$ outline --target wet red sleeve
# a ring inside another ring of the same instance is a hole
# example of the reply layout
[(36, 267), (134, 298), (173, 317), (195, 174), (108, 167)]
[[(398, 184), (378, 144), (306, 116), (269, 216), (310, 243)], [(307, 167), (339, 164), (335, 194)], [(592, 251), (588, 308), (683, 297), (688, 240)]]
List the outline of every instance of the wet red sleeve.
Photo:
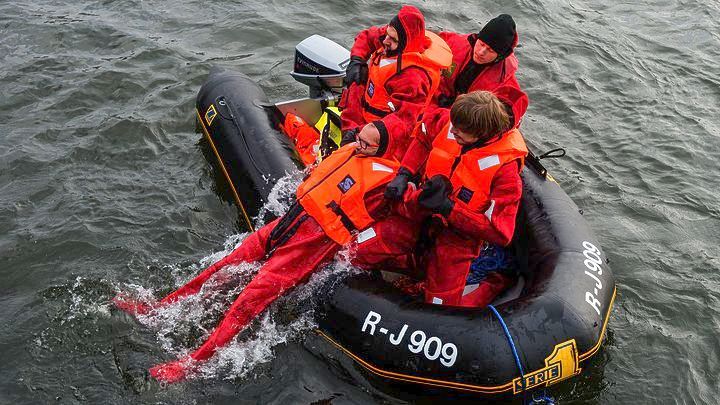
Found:
[(365, 89), (365, 85), (360, 85), (353, 83), (343, 93), (339, 106), (342, 110), (341, 119), (341, 130), (344, 131), (356, 128), (362, 129), (362, 128), (366, 123), (363, 115), (362, 104), (362, 100)]
[(403, 70), (401, 73), (389, 80), (386, 84), (392, 105), (395, 111), (379, 120), (383, 125), (376, 125), (380, 130), (381, 126), (387, 131), (388, 141), (387, 151), (393, 151), (398, 160), (401, 160), (411, 140), (410, 136), (419, 116), (423, 112), (430, 90), (430, 81), (426, 73), (421, 69), (412, 67)]
[(504, 246), (510, 243), (514, 232), (516, 217), (522, 193), (522, 183), (517, 162), (510, 162), (501, 167), (496, 173), (491, 186), (489, 198), (490, 204), (481, 211), (468, 210), (462, 203), (457, 203), (448, 217), (448, 224), (467, 236), (476, 239)]
[(383, 218), (390, 214), (393, 207), (393, 202), (384, 197), (384, 191), (385, 187), (379, 187), (370, 191), (365, 195), (364, 200), (366, 209), (372, 218), (378, 219)]
[(416, 221), (421, 221), (425, 218), (431, 216), (432, 212), (420, 206), (418, 202), (418, 198), (421, 190), (418, 186), (413, 183), (410, 183), (402, 201), (395, 202), (392, 208), (395, 213), (403, 217)]
[(418, 173), (424, 165), (431, 151), (433, 142), (438, 133), (444, 126), (449, 118), (449, 109), (436, 109), (430, 112), (426, 111), (422, 121), (422, 124), (415, 129), (413, 139), (404, 156), (401, 164), (408, 169), (414, 174)]
[(351, 56), (358, 56), (366, 60), (367, 60), (374, 51), (382, 47), (382, 39), (385, 35), (387, 26), (378, 27), (374, 26), (360, 32), (355, 38), (354, 44), (351, 49)]

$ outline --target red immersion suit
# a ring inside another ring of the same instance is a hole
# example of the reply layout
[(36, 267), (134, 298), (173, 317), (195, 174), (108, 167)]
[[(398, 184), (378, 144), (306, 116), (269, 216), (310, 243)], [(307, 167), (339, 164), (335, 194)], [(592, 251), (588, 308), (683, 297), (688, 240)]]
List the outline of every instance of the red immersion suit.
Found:
[[(509, 86), (521, 89), (515, 75), (518, 68), (518, 61), (513, 52), (499, 61), (484, 66), (471, 82), (467, 89), (459, 89), (456, 81), (461, 72), (467, 68), (472, 59), (473, 49), (477, 40), (477, 34), (461, 34), (450, 32), (440, 32), (439, 36), (444, 39), (451, 49), (453, 54), (452, 66), (444, 74), (438, 90), (433, 98), (433, 104), (448, 107), (453, 103), (457, 95), (479, 90), (492, 91), (503, 86)], [(512, 48), (518, 44), (518, 38), (516, 33)]]
[(424, 17), (418, 9), (412, 6), (403, 6), (397, 16), (389, 23), (398, 31), (399, 41), (398, 50), (390, 52), (384, 51), (382, 43), (387, 28), (372, 27), (359, 33), (350, 54), (368, 61), (368, 81), (363, 85), (352, 83), (344, 93), (340, 105), (342, 109), (342, 131), (361, 130), (367, 123), (374, 123), (381, 135), (381, 152), (385, 147), (398, 151), (398, 161), (410, 141), (410, 135), (420, 115), (430, 102), (430, 98), (440, 84), (440, 70), (450, 66), (452, 58), (451, 51), (445, 42), (435, 34), (425, 31)]
[[(508, 112), (512, 113), (516, 128), (527, 110), (529, 100), (527, 96), (521, 89), (515, 75), (518, 68), (518, 61), (513, 51), (504, 58), (481, 69), (466, 89), (459, 89), (456, 85), (456, 81), (460, 73), (467, 68), (469, 63), (472, 59), (473, 48), (477, 39), (477, 34), (461, 34), (450, 32), (441, 32), (437, 34), (445, 41), (452, 51), (452, 63), (450, 67), (443, 70), (439, 85), (432, 95), (430, 104), (426, 108), (428, 114), (437, 107), (449, 107), (454, 101), (458, 95), (480, 90), (491, 91), (502, 101), (510, 107)], [(382, 48), (382, 41), (387, 27), (371, 27), (357, 35), (351, 51), (351, 56), (358, 56), (366, 59), (375, 51)], [(516, 32), (512, 46), (513, 50), (518, 42), (518, 37)]]
[[(418, 131), (411, 147), (401, 164), (415, 174), (427, 159), (425, 179), (438, 174), (448, 177), (453, 187), (450, 199), (455, 204), (446, 218), (435, 215), (446, 225), (434, 226), (435, 244), (427, 254), (426, 301), (446, 305), (485, 306), (513, 281), (501, 273), (492, 273), (473, 291), (464, 291), (465, 283), (472, 261), (477, 258), (485, 241), (506, 247), (511, 241), (515, 226), (515, 220), (522, 192), (522, 183), (519, 175), (527, 150), (518, 130), (510, 130), (501, 139), (481, 147), (462, 151), (449, 132), (449, 110), (438, 109), (424, 121), (425, 131)], [(423, 219), (432, 215), (417, 204), (418, 190), (409, 189), (405, 197), (405, 203), (397, 210), (397, 214), (378, 222), (374, 227), (377, 237), (358, 244), (355, 262), (363, 267), (382, 265), (402, 271), (412, 269), (412, 255)]]
[[(186, 358), (153, 367), (149, 373), (158, 380), (172, 382), (181, 381), (196, 362), (210, 358), (218, 348), (224, 346), (267, 306), (289, 289), (306, 280), (316, 269), (332, 260), (335, 254), (354, 237), (352, 232), (364, 230), (378, 218), (387, 214), (389, 207), (383, 196), (384, 187), (394, 176), (399, 165), (396, 161), (356, 154), (353, 145), (347, 145), (323, 160), (298, 188), (297, 201), (287, 214), (250, 235), (237, 249), (160, 302), (159, 306), (166, 305), (199, 291), (204, 283), (217, 271), (228, 265), (265, 260), (258, 273), (243, 290), (229, 309), (220, 323), (205, 342)], [(120, 308), (130, 312), (143, 312), (153, 309), (119, 297), (114, 301)]]

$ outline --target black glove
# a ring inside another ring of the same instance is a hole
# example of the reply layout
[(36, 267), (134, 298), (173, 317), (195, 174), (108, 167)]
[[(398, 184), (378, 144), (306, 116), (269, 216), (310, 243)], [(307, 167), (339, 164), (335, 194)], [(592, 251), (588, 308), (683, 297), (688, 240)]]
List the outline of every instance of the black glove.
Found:
[(410, 178), (412, 177), (412, 173), (408, 169), (404, 167), (400, 167), (396, 176), (387, 186), (384, 193), (384, 198), (391, 200), (402, 200), (403, 197), (408, 187), (408, 183)]
[(440, 175), (436, 175), (424, 182), (421, 188), (421, 192), (418, 197), (418, 201), (419, 205), (443, 216), (447, 217), (455, 204), (449, 199), (449, 195), (452, 191), (452, 185), (447, 177)]
[(346, 130), (342, 132), (342, 135), (340, 145), (341, 147), (356, 141), (356, 136), (359, 131), (359, 128), (355, 128), (347, 130)]
[(456, 98), (456, 97), (453, 96), (441, 95), (438, 98), (438, 106), (444, 108), (450, 108), (454, 102)]
[(345, 86), (349, 87), (351, 83), (355, 83), (359, 85), (366, 84), (368, 77), (368, 69), (367, 62), (362, 58), (358, 56), (352, 56), (349, 64), (346, 69), (346, 75), (344, 81)]

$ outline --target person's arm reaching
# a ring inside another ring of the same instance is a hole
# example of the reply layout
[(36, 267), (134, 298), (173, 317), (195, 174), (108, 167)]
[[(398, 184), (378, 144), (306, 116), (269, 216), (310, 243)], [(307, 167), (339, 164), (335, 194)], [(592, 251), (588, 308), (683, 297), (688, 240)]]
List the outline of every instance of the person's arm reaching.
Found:
[(366, 61), (375, 50), (382, 48), (382, 41), (386, 33), (387, 26), (374, 26), (360, 32), (355, 38), (354, 44), (351, 49), (351, 57), (358, 57)]

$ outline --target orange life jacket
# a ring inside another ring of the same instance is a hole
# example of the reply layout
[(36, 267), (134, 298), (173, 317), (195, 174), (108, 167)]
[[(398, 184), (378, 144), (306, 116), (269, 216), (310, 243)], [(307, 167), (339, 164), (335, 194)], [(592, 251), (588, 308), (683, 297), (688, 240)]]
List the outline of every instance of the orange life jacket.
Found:
[(450, 131), (451, 125), (449, 120), (445, 126), (434, 139), (432, 149), (428, 158), (425, 173), (427, 178), (440, 174), (449, 178), (453, 187), (452, 198), (456, 204), (464, 204), (468, 209), (478, 211), (488, 208), (490, 190), (495, 173), (505, 164), (518, 159), (522, 168), (528, 152), (527, 147), (519, 130), (515, 128), (503, 134), (500, 139), (485, 146), (473, 149), (461, 154), (461, 148)]
[(431, 45), (422, 52), (402, 52), (400, 60), (400, 66), (398, 66), (398, 57), (385, 57), (383, 48), (379, 49), (372, 54), (368, 69), (368, 79), (363, 100), (363, 112), (366, 122), (373, 122), (393, 112), (398, 106), (393, 106), (385, 84), (394, 76), (409, 67), (414, 66), (422, 68), (429, 75), (431, 88), (425, 106), (427, 107), (440, 83), (441, 71), (452, 64), (452, 53), (449, 47), (441, 37), (429, 31), (424, 32)]
[(341, 245), (350, 242), (352, 230), (364, 230), (376, 220), (368, 213), (365, 203), (365, 196), (370, 191), (384, 186), (393, 179), (400, 164), (393, 160), (356, 154), (355, 146), (351, 144), (338, 149), (320, 163), (303, 183), (297, 188), (297, 199), (307, 213), (315, 219), (330, 238)]
[(317, 159), (318, 150), (316, 150), (320, 135), (313, 127), (308, 124), (300, 117), (292, 113), (288, 112), (282, 125), (281, 128), (294, 144), (297, 151), (304, 165), (308, 166), (315, 163)]

